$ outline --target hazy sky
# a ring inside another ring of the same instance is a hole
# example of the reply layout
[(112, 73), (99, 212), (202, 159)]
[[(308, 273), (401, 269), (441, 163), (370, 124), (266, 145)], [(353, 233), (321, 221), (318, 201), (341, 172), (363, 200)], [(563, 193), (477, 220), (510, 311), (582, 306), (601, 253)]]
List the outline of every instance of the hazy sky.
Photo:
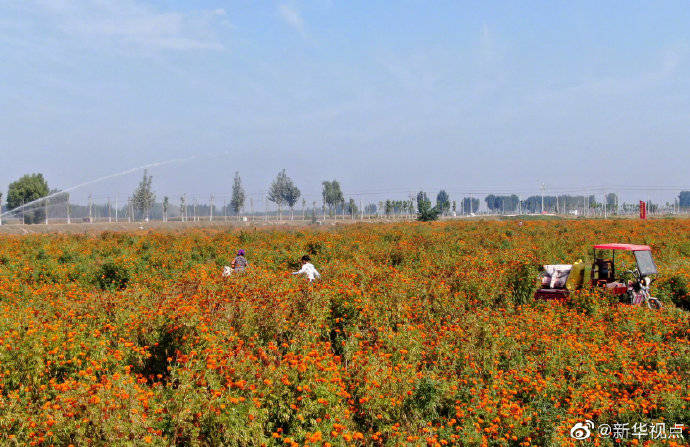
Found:
[[(359, 192), (364, 201), (385, 190), (395, 199), (421, 187), (434, 194), (443, 186), (455, 197), (463, 191), (503, 190), (536, 191), (541, 180), (551, 188), (576, 189), (591, 185), (690, 186), (690, 4), (685, 0), (674, 2), (529, 2), (327, 1), (280, 1), (0, 0), (0, 189), (25, 172), (44, 172), (51, 186), (64, 188), (98, 177), (148, 163), (195, 155), (196, 159), (151, 170), (158, 195), (228, 193), (234, 171), (239, 170), (250, 193), (259, 194), (282, 167), (312, 200), (324, 179), (340, 179), (347, 196)], [(129, 193), (141, 175), (133, 174), (82, 189), (99, 197)]]

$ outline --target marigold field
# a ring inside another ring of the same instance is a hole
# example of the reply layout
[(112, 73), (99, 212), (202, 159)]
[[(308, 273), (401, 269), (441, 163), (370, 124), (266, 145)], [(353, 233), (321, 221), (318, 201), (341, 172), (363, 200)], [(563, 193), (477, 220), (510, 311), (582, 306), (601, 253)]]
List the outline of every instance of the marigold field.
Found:
[[(344, 226), (326, 230), (192, 230), (178, 232), (105, 233), (95, 236), (0, 236), (0, 445), (404, 445), (615, 445), (612, 439), (573, 440), (569, 433), (574, 424), (588, 419), (598, 423), (685, 423), (684, 439), (629, 439), (625, 443), (685, 445), (690, 437), (690, 297), (690, 220), (567, 221), (468, 221), (448, 223)], [(538, 264), (590, 261), (592, 245), (603, 241), (651, 244), (661, 274), (651, 291), (665, 303), (661, 311), (632, 307), (584, 290), (564, 304), (532, 301)], [(290, 273), (308, 252), (323, 278), (312, 285)], [(251, 265), (246, 274), (223, 278), (220, 270), (244, 247)]]

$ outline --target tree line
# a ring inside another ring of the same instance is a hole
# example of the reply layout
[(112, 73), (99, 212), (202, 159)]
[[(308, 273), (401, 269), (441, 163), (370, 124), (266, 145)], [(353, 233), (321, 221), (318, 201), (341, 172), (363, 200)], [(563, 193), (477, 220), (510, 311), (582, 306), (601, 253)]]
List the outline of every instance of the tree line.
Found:
[[(479, 212), (480, 200), (475, 197), (463, 197), (457, 201), (451, 199), (449, 194), (443, 189), (436, 195), (434, 205), (424, 190), (406, 200), (390, 199), (367, 204), (361, 210), (352, 196), (346, 200), (339, 181), (335, 180), (324, 180), (321, 185), (321, 213), (330, 216), (346, 214), (354, 217), (358, 214), (394, 216), (404, 215), (409, 216), (415, 215), (420, 220), (434, 220), (443, 215), (458, 214), (472, 215)], [(109, 216), (112, 211), (111, 205), (87, 206), (69, 205), (69, 194), (49, 187), (43, 175), (39, 173), (25, 175), (10, 184), (7, 191), (6, 206), (2, 206), (2, 193), (0, 193), (0, 210), (22, 209), (21, 215), (24, 223), (41, 223), (45, 221), (47, 207), (42, 204), (26, 206), (49, 196), (51, 206), (66, 204), (68, 219), (72, 211), (74, 217), (82, 217), (88, 211), (88, 217), (92, 216), (95, 208), (97, 214), (107, 212)], [(605, 207), (609, 210), (621, 209), (627, 212), (634, 210), (637, 204), (620, 204), (618, 196), (614, 193), (605, 194), (603, 202), (598, 202), (594, 195), (534, 195), (521, 200), (517, 195), (490, 194), (484, 197), (486, 208), (490, 213), (528, 213), (555, 212), (562, 213), (574, 210), (599, 210)], [(117, 210), (131, 218), (149, 220), (152, 210), (164, 220), (168, 219), (172, 204), (167, 195), (158, 203), (153, 188), (153, 177), (145, 170), (142, 178), (122, 208)], [(289, 209), (291, 218), (303, 193), (283, 168), (276, 176), (267, 190), (266, 199), (277, 207), (280, 219), (284, 208)], [(246, 195), (239, 172), (235, 172), (232, 186), (231, 201), (220, 210), (224, 215), (231, 214), (238, 216), (245, 209)], [(188, 204), (184, 194), (179, 199), (179, 214), (182, 220), (188, 219), (190, 208), (194, 206), (194, 216), (197, 212), (212, 216), (217, 210), (212, 197), (209, 204)], [(678, 197), (678, 206), (683, 209), (690, 209), (690, 191), (681, 191)], [(312, 219), (316, 219), (316, 201), (311, 203)], [(649, 212), (658, 209), (658, 204), (648, 203)], [(303, 197), (301, 203), (303, 211), (308, 207)]]

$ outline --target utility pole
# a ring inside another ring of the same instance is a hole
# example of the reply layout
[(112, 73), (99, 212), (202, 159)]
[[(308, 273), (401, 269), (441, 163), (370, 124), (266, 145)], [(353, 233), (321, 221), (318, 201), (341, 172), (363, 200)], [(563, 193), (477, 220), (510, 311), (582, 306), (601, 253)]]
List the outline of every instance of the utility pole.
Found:
[(47, 226), (48, 222), (48, 199), (44, 200), (44, 207), (45, 219), (45, 223)]
[(214, 196), (212, 193), (210, 196), (210, 214), (209, 221), (213, 221), (214, 200)]
[(264, 204), (265, 214), (265, 221), (268, 221), (268, 205), (264, 190), (263, 192), (262, 190), (262, 200)]
[(88, 201), (89, 223), (93, 223), (92, 208), (92, 196), (93, 195), (89, 194)]
[(250, 197), (250, 215), (253, 220), (254, 209), (253, 208), (253, 198)]
[(607, 198), (605, 193), (604, 198), (604, 219), (608, 218), (607, 217)]
[(109, 196), (107, 200), (108, 214), (108, 221), (109, 223), (112, 222), (111, 202), (110, 197)]
[(542, 181), (541, 188), (541, 212), (543, 215), (544, 211), (544, 192), (546, 188), (545, 184)]
[(118, 194), (116, 194), (115, 197), (115, 220), (117, 224), (119, 215), (118, 217), (119, 212), (118, 207)]
[(583, 194), (582, 199), (582, 214), (584, 217), (585, 213), (585, 197)]

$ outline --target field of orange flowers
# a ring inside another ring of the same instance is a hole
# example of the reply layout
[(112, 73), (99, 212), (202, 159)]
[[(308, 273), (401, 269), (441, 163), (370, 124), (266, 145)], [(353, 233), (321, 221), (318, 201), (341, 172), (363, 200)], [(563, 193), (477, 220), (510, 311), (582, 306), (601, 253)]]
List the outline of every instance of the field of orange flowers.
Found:
[[(688, 443), (690, 419), (690, 220), (572, 221), (513, 221), (351, 226), (326, 230), (192, 230), (184, 232), (103, 233), (97, 236), (0, 236), (0, 445), (8, 445), (436, 445), (615, 445), (622, 440), (594, 435), (583, 442), (571, 438), (571, 426), (589, 419), (597, 424), (685, 424), (684, 438), (629, 437), (624, 443), (680, 445)], [(584, 290), (565, 304), (532, 301), (538, 264), (588, 260), (593, 242), (629, 242), (651, 244), (661, 274), (652, 291), (665, 303), (661, 311), (630, 307)], [(309, 253), (323, 278), (313, 284), (290, 274), (302, 254)], [(223, 278), (220, 273), (240, 247), (246, 250), (251, 265), (246, 274)]]

